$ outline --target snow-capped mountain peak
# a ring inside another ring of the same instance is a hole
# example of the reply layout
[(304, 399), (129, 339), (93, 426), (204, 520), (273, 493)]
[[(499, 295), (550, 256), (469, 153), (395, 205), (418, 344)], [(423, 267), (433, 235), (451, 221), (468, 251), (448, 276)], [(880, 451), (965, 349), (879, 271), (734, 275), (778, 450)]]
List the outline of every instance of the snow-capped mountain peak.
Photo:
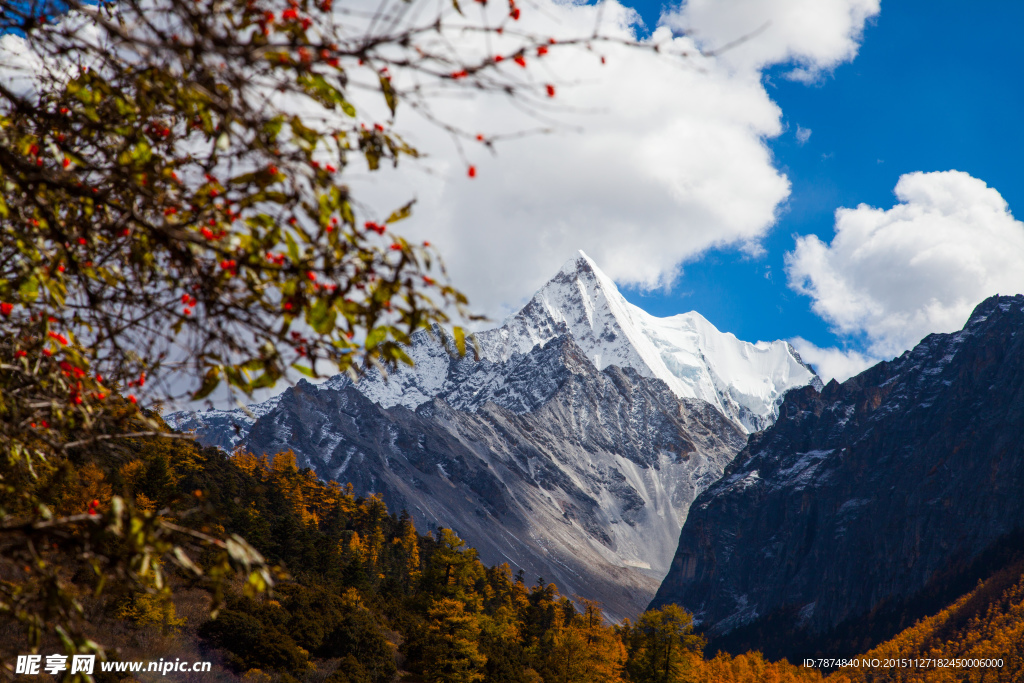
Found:
[[(761, 430), (774, 422), (783, 394), (791, 388), (821, 382), (785, 341), (747, 343), (717, 329), (696, 311), (663, 318), (653, 316), (625, 300), (612, 280), (581, 250), (517, 312), (497, 328), (477, 333), (481, 361), (502, 364), (568, 333), (599, 371), (612, 365), (636, 370), (641, 376), (663, 380), (678, 397), (703, 400), (713, 405), (748, 432)], [(408, 351), (416, 366), (399, 368), (385, 377), (372, 371), (358, 381), (358, 391), (386, 409), (400, 404), (412, 409), (438, 396), (461, 397), (465, 401), (455, 407), (473, 410), (479, 405), (460, 384), (467, 375), (460, 365), (474, 360), (454, 358), (429, 332), (417, 332)], [(352, 382), (343, 374), (326, 381), (324, 388), (341, 389)], [(502, 378), (489, 379), (476, 372), (480, 386), (492, 386)], [(444, 333), (437, 328), (434, 337)]]
[(625, 300), (614, 283), (582, 250), (517, 313), (507, 319), (501, 327), (478, 335), (484, 356), (500, 361), (568, 332), (599, 370), (611, 365), (633, 368), (644, 376), (662, 379), (680, 398), (698, 398), (716, 406), (750, 433), (773, 423), (779, 402), (786, 390), (820, 381), (785, 341), (747, 343), (720, 331), (696, 311), (663, 318), (655, 317)]

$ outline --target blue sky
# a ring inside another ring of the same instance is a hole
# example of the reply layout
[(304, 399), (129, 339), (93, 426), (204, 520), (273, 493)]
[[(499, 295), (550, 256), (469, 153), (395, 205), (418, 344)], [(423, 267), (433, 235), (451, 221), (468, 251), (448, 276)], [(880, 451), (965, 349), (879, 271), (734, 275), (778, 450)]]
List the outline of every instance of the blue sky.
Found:
[[(864, 351), (865, 344), (859, 335), (835, 335), (828, 324), (811, 310), (811, 299), (790, 289), (785, 275), (784, 254), (794, 248), (794, 235), (816, 234), (825, 242), (832, 240), (835, 209), (865, 203), (888, 210), (896, 201), (892, 191), (901, 174), (956, 169), (982, 180), (1001, 194), (1018, 217), (1024, 214), (1024, 185), (1020, 168), (1024, 145), (1024, 42), (1019, 39), (1024, 23), (1024, 3), (1000, 1), (953, 2), (949, 0), (922, 2), (883, 2), (880, 14), (867, 22), (858, 56), (811, 85), (784, 79), (785, 66), (773, 66), (764, 76), (767, 92), (782, 109), (786, 132), (768, 142), (777, 166), (792, 182), (792, 193), (782, 207), (780, 218), (763, 242), (765, 254), (753, 258), (736, 249), (714, 250), (684, 266), (684, 272), (670, 292), (623, 290), (628, 299), (652, 313), (666, 315), (694, 308), (720, 328), (748, 340), (802, 337), (821, 347), (836, 345)], [(649, 26), (656, 24), (663, 6), (655, 3), (632, 3)], [(797, 125), (812, 132), (803, 145), (796, 138)]]

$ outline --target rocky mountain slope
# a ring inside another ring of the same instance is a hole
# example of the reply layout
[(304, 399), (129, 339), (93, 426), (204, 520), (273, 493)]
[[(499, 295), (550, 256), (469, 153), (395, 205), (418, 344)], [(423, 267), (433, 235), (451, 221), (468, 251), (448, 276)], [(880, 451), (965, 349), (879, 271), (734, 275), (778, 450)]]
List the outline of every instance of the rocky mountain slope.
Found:
[(719, 481), (700, 495), (690, 509), (672, 566), (652, 605), (675, 602), (691, 609), (711, 636), (766, 627), (793, 643), (805, 635), (822, 634), (885, 607), (903, 604), (966, 568), (981, 555), (1024, 529), (1024, 314), (1024, 296), (990, 298), (977, 307), (962, 332), (927, 336), (918, 346), (893, 361), (882, 363), (841, 384), (832, 381), (820, 393), (810, 388), (790, 392), (782, 403), (780, 418), (770, 429), (753, 436)]
[[(667, 570), (685, 511), (699, 492), (714, 482), (744, 442), (743, 433), (708, 404), (676, 398), (663, 383), (614, 366), (598, 372), (570, 337), (563, 336), (510, 361), (508, 384), (532, 380), (539, 372), (548, 380), (547, 391), (533, 393), (530, 407), (485, 400), (476, 411), (455, 409), (442, 398), (432, 398), (413, 411), (401, 405), (385, 409), (349, 386), (338, 389), (303, 382), (284, 393), (276, 409), (258, 420), (243, 445), (257, 454), (294, 449), (300, 466), (310, 466), (323, 478), (352, 483), (358, 493), (379, 492), (392, 510), (408, 510), (420, 529), (451, 527), (489, 563), (507, 562), (532, 580), (539, 576), (556, 583), (565, 594), (600, 598), (615, 619), (641, 612)], [(480, 374), (491, 369), (481, 362), (473, 368)]]
[(421, 529), (451, 527), (477, 549), (486, 563), (508, 562), (515, 569), (556, 582), (564, 593), (600, 599), (613, 619), (637, 614), (646, 605), (669, 566), (683, 520), (694, 497), (717, 479), (744, 442), (748, 431), (773, 420), (784, 391), (818, 380), (785, 342), (750, 344), (718, 331), (695, 312), (660, 320), (627, 303), (607, 277), (582, 252), (502, 327), (478, 334), (479, 357), (453, 355), (436, 339), (444, 332), (418, 332), (409, 351), (417, 365), (382, 376), (371, 372), (356, 384), (343, 374), (318, 385), (302, 382), (268, 403), (252, 407), (257, 420), (236, 410), (172, 414), (166, 420), (176, 428), (194, 431), (203, 443), (270, 454), (290, 449), (322, 478), (353, 483), (358, 494), (380, 493), (392, 510), (407, 509)]

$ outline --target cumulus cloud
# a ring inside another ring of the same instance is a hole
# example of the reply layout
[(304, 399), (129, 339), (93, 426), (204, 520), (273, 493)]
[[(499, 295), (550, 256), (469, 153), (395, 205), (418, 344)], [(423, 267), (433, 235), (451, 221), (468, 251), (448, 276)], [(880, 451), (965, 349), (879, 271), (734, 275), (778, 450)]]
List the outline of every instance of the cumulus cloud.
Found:
[[(400, 228), (413, 237), (429, 239), (440, 247), (456, 284), (466, 290), (476, 308), (496, 318), (516, 307), (581, 247), (620, 283), (648, 288), (670, 285), (683, 265), (713, 247), (734, 246), (755, 253), (789, 193), (789, 181), (775, 166), (765, 141), (782, 133), (781, 112), (765, 90), (757, 70), (736, 70), (734, 51), (710, 59), (695, 55), (693, 38), (672, 35), (664, 26), (649, 39), (671, 50), (694, 53), (688, 60), (671, 60), (650, 51), (595, 44), (595, 52), (554, 50), (542, 60), (530, 59), (526, 75), (556, 85), (554, 133), (501, 144), (495, 157), (470, 145), (462, 158), (444, 151), (452, 147), (430, 124), (414, 125), (411, 136), (420, 148), (434, 154), (432, 174), (397, 173), (369, 179), (382, 192), (404, 191), (419, 197), (415, 218)], [(794, 8), (782, 3), (767, 3), (783, 14), (758, 10), (757, 19), (770, 18), (785, 30), (759, 51), (755, 67), (796, 58), (807, 68), (827, 68), (854, 55), (861, 25), (877, 5), (859, 0), (826, 3), (845, 19), (828, 24), (829, 14), (811, 13), (822, 20), (793, 23)], [(605, 34), (632, 39), (637, 15), (612, 1), (596, 6), (539, 0), (521, 20), (527, 30), (559, 36), (588, 35), (602, 12)], [(526, 122), (505, 99), (474, 96), (439, 106), (439, 112), (471, 131), (512, 130)], [(693, 4), (692, 26), (709, 36), (735, 36), (747, 30), (747, 17), (738, 12), (708, 13)], [(477, 178), (466, 177), (466, 164), (476, 165)]]
[(854, 209), (843, 208), (836, 211), (835, 237), (827, 244), (812, 235), (798, 238), (795, 250), (785, 255), (790, 287), (813, 298), (812, 309), (831, 323), (837, 333), (864, 339), (868, 356), (892, 357), (913, 346), (930, 332), (952, 332), (962, 327), (974, 307), (989, 295), (1024, 292), (1024, 225), (1013, 217), (999, 192), (966, 173), (953, 170), (928, 173), (917, 172), (901, 176), (894, 190), (899, 203), (888, 210), (862, 205)]
[[(694, 34), (674, 37), (668, 25), (657, 29), (648, 40), (670, 52), (689, 52), (684, 60), (598, 41), (593, 50), (557, 45), (543, 59), (529, 53), (525, 70), (508, 60), (501, 66), (533, 86), (532, 112), (523, 113), (523, 100), (470, 92), (434, 98), (432, 114), (468, 132), (494, 136), (541, 127), (554, 131), (495, 144), (496, 156), (481, 144), (454, 143), (447, 133), (407, 104), (400, 104), (394, 127), (428, 157), (424, 163), (403, 163), (398, 169), (363, 174), (354, 163), (345, 177), (370, 218), (382, 217), (413, 196), (418, 200), (413, 218), (394, 228), (412, 239), (430, 240), (440, 248), (455, 285), (467, 292), (475, 310), (497, 318), (515, 308), (582, 247), (619, 283), (653, 289), (671, 284), (682, 265), (714, 247), (737, 247), (755, 255), (790, 191), (789, 180), (775, 167), (766, 141), (782, 133), (781, 112), (764, 88), (759, 70), (774, 63), (794, 63), (809, 73), (829, 69), (855, 55), (864, 21), (879, 8), (875, 0), (694, 0), (665, 20)], [(612, 0), (598, 6), (554, 0), (537, 0), (524, 8), (515, 32), (565, 39), (591, 36), (597, 24), (604, 35), (633, 40), (639, 16)], [(502, 41), (515, 41), (513, 31), (487, 45), (473, 31), (445, 36), (466, 55), (503, 50)], [(695, 47), (718, 47), (767, 23), (771, 25), (759, 35), (717, 56), (701, 56)], [(354, 87), (353, 98), (363, 114), (388, 119), (379, 96), (360, 98)], [(356, 69), (351, 74), (354, 86), (367, 75)], [(547, 83), (556, 87), (553, 100), (544, 96)], [(500, 13), (500, 2), (480, 10)], [(469, 164), (476, 166), (476, 178), (466, 177)]]
[(795, 134), (798, 144), (803, 145), (811, 138), (812, 130), (808, 128), (804, 128), (798, 125), (797, 130)]
[(823, 382), (827, 383), (833, 379), (842, 382), (877, 363), (880, 359), (852, 350), (834, 348), (822, 348), (801, 337), (797, 337), (789, 340), (804, 361), (812, 366)]
[(774, 64), (794, 63), (796, 67), (787, 74), (796, 80), (813, 81), (822, 73), (855, 58), (865, 22), (879, 12), (881, 0), (683, 0), (681, 6), (663, 16), (663, 23), (693, 36), (704, 49), (717, 50), (728, 47), (721, 55), (722, 60), (734, 68), (742, 70), (758, 70)]

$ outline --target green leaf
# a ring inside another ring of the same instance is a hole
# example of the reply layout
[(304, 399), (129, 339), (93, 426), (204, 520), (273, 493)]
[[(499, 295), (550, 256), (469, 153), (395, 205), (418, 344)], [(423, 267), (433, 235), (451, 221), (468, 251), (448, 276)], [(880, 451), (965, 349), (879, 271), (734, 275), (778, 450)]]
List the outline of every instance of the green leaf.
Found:
[(298, 246), (293, 237), (290, 233), (286, 233), (285, 238), (288, 254), (293, 264), (298, 264), (300, 260)]
[(263, 126), (264, 133), (271, 139), (276, 139), (282, 129), (285, 120), (282, 115), (278, 115), (266, 122)]
[(454, 339), (457, 350), (460, 356), (464, 356), (466, 353), (466, 341), (465, 332), (462, 327), (456, 326), (453, 329)]
[(393, 87), (390, 79), (386, 76), (382, 75), (380, 79), (381, 88), (385, 98), (386, 103), (391, 112), (392, 116), (394, 116), (397, 105), (397, 95)]
[(366, 348), (371, 349), (377, 346), (387, 338), (387, 329), (383, 327), (377, 327), (370, 331), (370, 332), (367, 336), (365, 344)]
[(412, 206), (415, 204), (416, 200), (414, 199), (395, 211), (384, 221), (389, 224), (394, 223), (409, 217), (412, 212)]
[(296, 142), (302, 149), (308, 152), (313, 150), (319, 140), (320, 136), (316, 131), (310, 128), (306, 127), (298, 116), (293, 116), (289, 122), (294, 137), (297, 138)]
[(249, 173), (243, 174), (230, 179), (228, 182), (233, 185), (245, 185), (255, 183), (258, 181), (261, 175), (266, 175), (261, 172), (251, 172)]
[(347, 200), (341, 203), (340, 212), (343, 220), (346, 224), (351, 226), (355, 225), (355, 217), (350, 204)]
[(329, 306), (325, 299), (318, 299), (308, 311), (307, 320), (316, 332), (320, 334), (328, 334), (334, 329), (335, 319), (333, 308)]
[(291, 368), (292, 367), (304, 375), (311, 378), (315, 378), (316, 375), (311, 368), (298, 364), (292, 364)]
[(342, 91), (332, 84), (322, 74), (303, 74), (297, 79), (309, 95), (329, 108), (339, 107), (350, 117), (356, 117), (356, 111), (352, 104), (345, 100)]
[(264, 372), (252, 381), (251, 385), (254, 390), (271, 387), (276, 383), (276, 377), (272, 374), (268, 372)]
[(395, 360), (403, 363), (409, 366), (415, 366), (415, 361), (399, 346), (395, 346), (392, 352), (392, 354)]
[(39, 290), (39, 281), (35, 275), (33, 275), (22, 283), (19, 288), (19, 295), (23, 301), (35, 301), (38, 296)]
[(197, 392), (192, 395), (192, 400), (201, 400), (210, 394), (220, 384), (220, 371), (218, 367), (210, 367), (206, 373), (201, 386)]
[(238, 387), (247, 393), (251, 393), (251, 387), (246, 376), (238, 368), (230, 366), (224, 366), (224, 373), (230, 385)]

